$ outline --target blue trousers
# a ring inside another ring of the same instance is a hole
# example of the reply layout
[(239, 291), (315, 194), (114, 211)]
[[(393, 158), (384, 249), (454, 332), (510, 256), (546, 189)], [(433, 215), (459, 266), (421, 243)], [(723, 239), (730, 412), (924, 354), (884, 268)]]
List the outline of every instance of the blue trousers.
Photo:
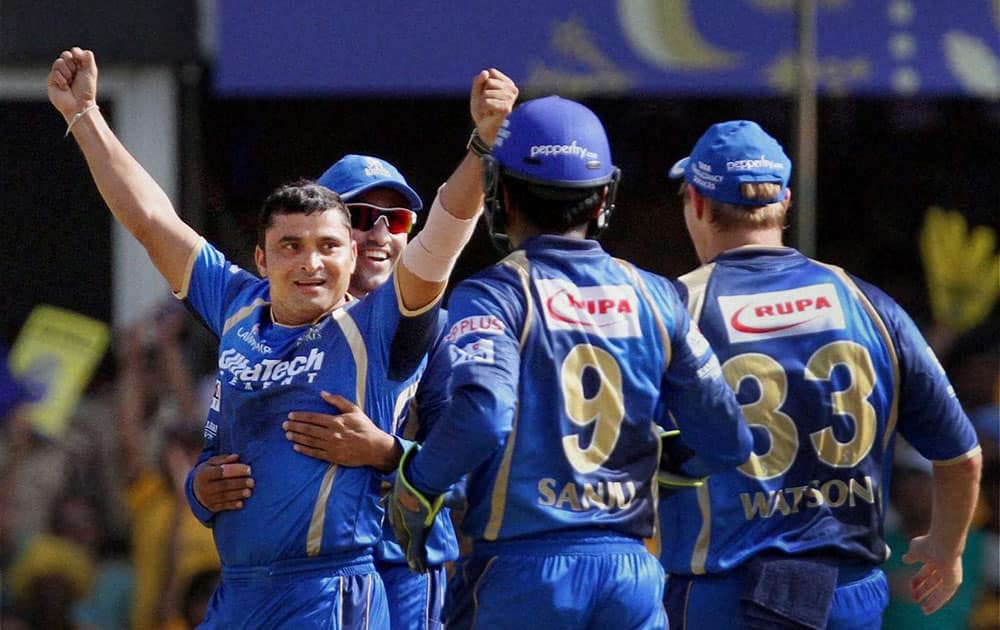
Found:
[(667, 620), (662, 606), (663, 570), (657, 559), (649, 554), (641, 542), (618, 537), (608, 537), (603, 540), (570, 541), (554, 540), (477, 544), (472, 556), (462, 561), (449, 585), (444, 617), (448, 630), (472, 628), (495, 630), (536, 628), (578, 630), (589, 629), (667, 629)]
[(200, 629), (232, 630), (236, 629), (339, 630), (389, 630), (389, 617), (384, 586), (369, 557), (354, 562), (328, 561), (317, 558), (288, 561), (265, 567), (223, 567), (221, 580), (209, 603), (206, 615)]
[(441, 616), (447, 582), (446, 571), (442, 565), (431, 569), (428, 573), (422, 574), (412, 572), (407, 565), (389, 564), (376, 564), (385, 587), (392, 630), (438, 630), (442, 629)]
[[(671, 574), (667, 579), (664, 602), (672, 628), (676, 630), (699, 630), (705, 628), (731, 628), (735, 630), (766, 628), (770, 630), (808, 627), (789, 623), (783, 626), (773, 619), (764, 623), (753, 619), (748, 610), (749, 603), (744, 600), (748, 573), (743, 566), (724, 573), (699, 576)], [(886, 577), (880, 569), (866, 566), (863, 570), (842, 571), (833, 592), (826, 628), (833, 630), (880, 630), (883, 612), (888, 604), (889, 595)]]

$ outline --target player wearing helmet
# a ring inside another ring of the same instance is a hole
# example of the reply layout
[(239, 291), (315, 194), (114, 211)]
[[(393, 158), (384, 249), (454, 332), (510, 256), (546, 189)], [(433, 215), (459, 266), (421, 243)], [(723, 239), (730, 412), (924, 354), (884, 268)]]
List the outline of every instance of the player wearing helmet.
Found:
[(510, 253), (504, 260), (457, 285), (449, 302), (450, 404), (434, 423), (422, 448), (409, 449), (402, 460), (388, 511), (413, 567), (422, 568), (425, 530), (449, 486), (468, 472), (468, 509), (461, 529), (476, 542), (450, 584), (444, 619), (449, 628), (524, 626), (526, 612), (534, 628), (663, 628), (668, 625), (660, 601), (662, 569), (641, 542), (654, 531), (655, 476), (660, 448), (659, 428), (673, 428), (670, 413), (688, 434), (692, 452), (679, 472), (695, 477), (738, 465), (748, 456), (751, 437), (710, 347), (691, 322), (668, 281), (608, 255), (594, 238), (607, 223), (613, 208), (619, 169), (613, 166), (605, 130), (594, 113), (575, 101), (550, 96), (528, 102), (514, 110), (500, 129), (490, 155), (483, 146), (486, 211), (494, 241)]

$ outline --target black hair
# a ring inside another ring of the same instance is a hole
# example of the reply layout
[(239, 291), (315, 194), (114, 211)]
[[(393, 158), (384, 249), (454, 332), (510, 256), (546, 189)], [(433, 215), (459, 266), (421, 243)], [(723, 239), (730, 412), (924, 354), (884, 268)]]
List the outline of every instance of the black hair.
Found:
[(350, 215), (339, 195), (335, 192), (310, 180), (303, 178), (279, 187), (267, 197), (258, 215), (257, 226), (257, 244), (264, 248), (266, 230), (272, 226), (274, 214), (308, 214), (333, 210), (341, 214), (347, 226), (350, 226)]
[(543, 233), (551, 233), (562, 234), (572, 229), (586, 224), (593, 219), (600, 203), (605, 184), (593, 187), (579, 188), (557, 187), (529, 182), (508, 176), (503, 176), (502, 183), (511, 201), (528, 220)]

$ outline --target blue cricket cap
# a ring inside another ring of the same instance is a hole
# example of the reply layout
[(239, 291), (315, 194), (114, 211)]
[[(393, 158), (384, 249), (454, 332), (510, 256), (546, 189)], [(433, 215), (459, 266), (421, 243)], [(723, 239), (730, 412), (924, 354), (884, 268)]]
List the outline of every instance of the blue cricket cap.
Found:
[(491, 154), (501, 165), (506, 173), (516, 178), (540, 184), (563, 187), (590, 187), (610, 183), (615, 168), (612, 164), (609, 144), (603, 125), (592, 111), (580, 103), (554, 96), (529, 100), (513, 110), (499, 131)]
[[(738, 205), (760, 206), (784, 199), (791, 172), (792, 165), (781, 145), (755, 122), (744, 120), (735, 120), (712, 125), (700, 138), (689, 155), (675, 163), (669, 172), (669, 177), (676, 179), (683, 178), (704, 196), (717, 200)], [(775, 198), (768, 200), (743, 198), (740, 188), (741, 183), (778, 182), (782, 188)]]
[(336, 192), (344, 202), (348, 202), (355, 197), (371, 189), (380, 187), (396, 190), (406, 197), (410, 205), (410, 209), (416, 211), (421, 209), (423, 205), (420, 197), (408, 184), (406, 180), (396, 167), (382, 159), (371, 156), (348, 154), (333, 164), (317, 179), (317, 183)]

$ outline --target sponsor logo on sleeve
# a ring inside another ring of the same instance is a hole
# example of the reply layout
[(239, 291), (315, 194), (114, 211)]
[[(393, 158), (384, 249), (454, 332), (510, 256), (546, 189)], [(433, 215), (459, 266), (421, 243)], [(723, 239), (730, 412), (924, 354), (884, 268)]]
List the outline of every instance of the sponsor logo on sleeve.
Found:
[(492, 315), (476, 315), (463, 318), (453, 324), (450, 328), (446, 338), (447, 342), (454, 343), (466, 335), (471, 333), (484, 334), (502, 334), (506, 329), (504, 323), (499, 319)]
[(550, 330), (577, 330), (609, 337), (640, 337), (641, 333), (638, 311), (638, 301), (634, 288), (628, 285), (601, 285), (589, 287), (578, 287), (567, 281), (555, 279), (541, 279), (535, 281), (541, 301), (546, 325)]
[(699, 357), (703, 355), (710, 349), (710, 345), (708, 341), (701, 332), (699, 328), (692, 322), (686, 337), (686, 342), (694, 356)]
[(834, 284), (824, 283), (795, 289), (745, 295), (719, 296), (718, 301), (730, 343), (744, 342), (814, 333), (845, 328), (845, 317)]
[(221, 381), (217, 379), (214, 386), (213, 391), (210, 408), (214, 411), (218, 412), (220, 411), (221, 389)]
[(461, 347), (454, 345), (449, 346), (452, 365), (456, 366), (467, 363), (494, 364), (494, 344), (492, 340), (488, 339), (481, 339)]

